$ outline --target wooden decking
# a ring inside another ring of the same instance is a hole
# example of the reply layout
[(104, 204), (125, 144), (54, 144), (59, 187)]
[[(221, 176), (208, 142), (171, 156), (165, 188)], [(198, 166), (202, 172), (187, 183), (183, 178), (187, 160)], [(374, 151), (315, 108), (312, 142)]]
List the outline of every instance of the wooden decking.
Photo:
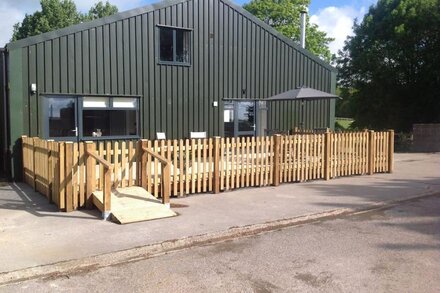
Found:
[[(111, 214), (112, 220), (118, 223), (123, 224), (157, 219), (176, 216), (176, 213), (141, 187), (135, 186), (120, 188), (111, 191)], [(93, 204), (101, 211), (103, 211), (103, 191), (95, 191), (93, 194)]]

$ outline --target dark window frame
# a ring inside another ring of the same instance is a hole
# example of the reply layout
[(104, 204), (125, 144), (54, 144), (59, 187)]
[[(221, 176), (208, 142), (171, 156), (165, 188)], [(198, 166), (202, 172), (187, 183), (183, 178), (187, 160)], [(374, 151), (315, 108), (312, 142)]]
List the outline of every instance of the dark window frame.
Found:
[[(43, 93), (39, 95), (43, 100), (43, 110), (42, 108), (43, 116), (43, 138), (58, 141), (89, 141), (110, 140), (133, 139), (140, 139), (140, 134), (141, 130), (140, 125), (140, 104), (141, 96), (123, 95), (101, 95), (79, 94), (65, 94), (61, 93), (57, 94), (49, 93)], [(132, 108), (123, 107), (113, 108), (113, 98), (126, 98), (128, 99), (137, 98), (137, 107), (135, 108), (136, 114), (136, 135), (105, 136), (98, 137), (88, 136), (84, 136), (83, 129), (83, 113), (84, 109), (89, 110), (104, 110), (114, 109), (123, 111), (128, 110), (135, 110)], [(55, 98), (53, 97), (61, 99), (70, 98), (75, 98), (75, 120), (77, 128), (77, 136), (67, 137), (49, 137), (49, 121), (47, 113), (47, 100), (44, 98)], [(84, 108), (83, 105), (84, 97), (102, 97), (109, 98), (109, 107), (90, 107)]]
[[(168, 65), (183, 66), (187, 66), (187, 67), (191, 66), (192, 46), (192, 33), (193, 29), (189, 28), (173, 26), (163, 25), (158, 24), (156, 27), (156, 42), (157, 44), (156, 49), (157, 63), (160, 65)], [(164, 28), (165, 29), (171, 29), (173, 32), (173, 61), (165, 61), (161, 60), (160, 47), (160, 30)], [(176, 44), (176, 32), (179, 30), (188, 33), (188, 39), (189, 37), (188, 44), (188, 62), (181, 62), (177, 61)]]
[(73, 95), (55, 94), (43, 94), (39, 96), (43, 99), (41, 99), (42, 107), (42, 119), (43, 119), (42, 123), (43, 129), (42, 128), (43, 135), (41, 136), (45, 139), (48, 139), (56, 141), (77, 141), (79, 136), (78, 133), (79, 129), (75, 129), (77, 130), (77, 136), (63, 136), (65, 137), (58, 136), (54, 137), (50, 136), (49, 108), (48, 110), (49, 103), (47, 98), (64, 99), (74, 99), (74, 107), (75, 115), (74, 113), (75, 124), (78, 128), (79, 118), (77, 114), (78, 105), (79, 101), (78, 102), (77, 96)]

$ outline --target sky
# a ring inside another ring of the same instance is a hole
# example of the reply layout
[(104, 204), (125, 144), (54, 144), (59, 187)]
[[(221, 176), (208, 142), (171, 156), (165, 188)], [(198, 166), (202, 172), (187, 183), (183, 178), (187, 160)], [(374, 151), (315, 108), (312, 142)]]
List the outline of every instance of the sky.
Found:
[[(310, 21), (316, 24), (331, 37), (335, 39), (330, 45), (330, 50), (336, 54), (339, 49), (342, 49), (344, 42), (347, 36), (352, 34), (352, 26), (355, 18), (362, 20), (363, 16), (368, 10), (369, 6), (375, 3), (378, 0), (311, 0), (311, 4), (309, 8)], [(39, 0), (0, 0), (0, 47), (9, 42), (12, 35), (12, 29), (14, 24), (23, 20), (26, 13), (30, 14), (39, 9)], [(141, 6), (150, 3), (158, 2), (160, 0), (108, 0), (111, 3), (119, 7), (119, 11), (123, 11)], [(74, 0), (79, 10), (86, 12), (92, 5), (95, 0)], [(250, 0), (231, 0), (241, 5)]]

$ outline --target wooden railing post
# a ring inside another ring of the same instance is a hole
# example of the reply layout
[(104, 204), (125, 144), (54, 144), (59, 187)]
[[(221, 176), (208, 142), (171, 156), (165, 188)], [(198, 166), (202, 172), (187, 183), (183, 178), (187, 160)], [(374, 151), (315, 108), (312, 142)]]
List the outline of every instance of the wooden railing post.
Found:
[(25, 145), (27, 144), (26, 140), (27, 136), (23, 135), (21, 137), (22, 156), (22, 181), (26, 183), (27, 183), (26, 176), (26, 170), (28, 162), (27, 157), (27, 152), (26, 147)]
[(111, 210), (111, 189), (112, 187), (111, 176), (113, 169), (112, 167), (106, 167), (105, 169), (105, 173), (103, 191), (103, 205), (104, 209), (103, 214), (103, 219), (106, 220), (109, 218)]
[(170, 172), (171, 166), (169, 163), (163, 164), (165, 163), (161, 163), (162, 169), (162, 183), (161, 181), (162, 188), (162, 203), (167, 206), (170, 207), (170, 179), (171, 175)]
[(95, 151), (95, 145), (93, 142), (87, 141), (89, 142), (85, 142), (86, 146), (86, 180), (86, 207), (90, 209), (93, 205), (93, 201), (92, 194), (96, 189), (96, 161), (93, 157), (88, 154)]
[(329, 180), (330, 178), (331, 158), (332, 160), (330, 152), (331, 150), (331, 143), (332, 135), (329, 129), (327, 127), (325, 134), (325, 138), (324, 143), (325, 141), (325, 146), (324, 163), (324, 178), (325, 180)]
[(394, 158), (394, 130), (389, 130), (389, 145), (388, 162), (388, 172), (391, 173), (393, 172)]
[(214, 138), (214, 168), (213, 179), (214, 193), (220, 193), (220, 162), (221, 164), (220, 160), (220, 148), (221, 138), (217, 136), (215, 137)]
[(52, 197), (53, 183), (54, 179), (53, 160), (53, 150), (54, 140), (48, 140), (47, 143), (48, 158), (47, 165), (47, 172), (48, 180), (47, 182), (48, 186), (47, 188), (49, 203), (53, 203)]
[(373, 130), (370, 130), (369, 133), (369, 144), (368, 163), (368, 173), (369, 175), (373, 175), (374, 174), (375, 156), (375, 134)]
[(280, 157), (282, 138), (283, 137), (279, 134), (275, 134), (274, 137), (274, 166), (273, 170), (274, 174), (273, 185), (275, 186), (279, 186), (280, 182), (280, 170), (281, 166)]
[(66, 142), (65, 147), (65, 164), (66, 174), (65, 179), (66, 183), (65, 188), (66, 199), (65, 206), (66, 212), (70, 212), (73, 211), (74, 207), (73, 202), (73, 142)]
[[(140, 168), (141, 168), (140, 174), (141, 178), (140, 179), (141, 185), (144, 189), (148, 190), (147, 182), (147, 154), (146, 152), (142, 150), (143, 148), (147, 148), (148, 144), (148, 140), (144, 139), (142, 139), (141, 142), (142, 148), (141, 146), (141, 151), (142, 151)], [(150, 170), (148, 170), (148, 171), (152, 171)]]
[(142, 163), (142, 153), (143, 155), (142, 146), (142, 141), (139, 139), (136, 144), (136, 185), (138, 186), (142, 186), (141, 181), (141, 173), (142, 167), (141, 169)]
[(35, 150), (35, 142), (37, 138), (32, 138), (32, 147), (31, 151), (32, 165), (32, 185), (35, 192), (36, 190), (36, 173)]

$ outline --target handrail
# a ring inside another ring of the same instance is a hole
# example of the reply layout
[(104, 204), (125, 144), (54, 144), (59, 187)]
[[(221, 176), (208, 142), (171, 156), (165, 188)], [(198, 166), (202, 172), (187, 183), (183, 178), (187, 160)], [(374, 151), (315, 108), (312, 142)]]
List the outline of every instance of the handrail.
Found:
[(162, 196), (162, 203), (169, 207), (170, 203), (170, 190), (171, 164), (169, 160), (162, 156), (154, 152), (147, 148), (146, 143), (147, 145), (147, 140), (141, 140), (142, 148), (142, 157), (140, 167), (141, 165), (141, 183), (143, 188), (147, 189), (147, 154), (152, 156), (161, 162), (161, 166), (162, 174), (161, 178)]
[(95, 159), (100, 163), (104, 165), (104, 167), (111, 170), (112, 168), (113, 170), (113, 165), (106, 160), (99, 156), (94, 152), (92, 151), (86, 150), (87, 155), (89, 155), (93, 157)]
[(161, 155), (154, 152), (145, 147), (142, 147), (142, 149), (145, 153), (146, 152), (156, 158), (162, 163), (166, 165), (170, 163), (167, 159), (162, 156)]
[(97, 161), (104, 166), (104, 174), (100, 174), (104, 176), (103, 181), (103, 200), (101, 209), (102, 213), (103, 219), (107, 220), (110, 216), (111, 210), (111, 180), (113, 169), (113, 165), (95, 153), (95, 144), (92, 142), (86, 142), (86, 148), (85, 152), (86, 156), (86, 170), (87, 178), (86, 191), (88, 199), (88, 206), (90, 207), (93, 200), (91, 197), (93, 192), (96, 190), (95, 181), (96, 183), (96, 161)]

